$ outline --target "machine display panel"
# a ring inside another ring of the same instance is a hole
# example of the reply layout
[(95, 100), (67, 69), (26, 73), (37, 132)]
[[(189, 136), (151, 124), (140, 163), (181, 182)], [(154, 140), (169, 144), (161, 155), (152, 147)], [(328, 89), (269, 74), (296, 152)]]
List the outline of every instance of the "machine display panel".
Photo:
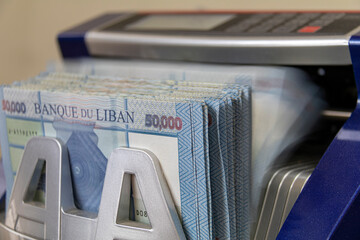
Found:
[(231, 14), (209, 15), (202, 15), (196, 14), (194, 15), (149, 15), (144, 17), (139, 20), (132, 23), (126, 26), (125, 30), (200, 30), (198, 31), (210, 30), (228, 21), (236, 15)]
[(252, 36), (307, 35), (345, 35), (355, 28), (359, 26), (360, 18), (360, 14), (354, 13), (303, 13), (290, 12), (286, 13), (252, 13), (230, 14), (137, 14), (133, 15), (126, 19), (122, 19), (104, 27), (99, 31), (110, 32), (157, 32), (173, 34), (197, 34), (204, 35), (218, 34), (231, 36), (236, 35)]

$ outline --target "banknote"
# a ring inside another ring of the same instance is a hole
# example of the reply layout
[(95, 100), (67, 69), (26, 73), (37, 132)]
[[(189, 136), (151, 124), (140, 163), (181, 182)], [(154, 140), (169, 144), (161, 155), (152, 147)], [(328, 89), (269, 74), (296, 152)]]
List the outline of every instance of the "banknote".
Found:
[[(267, 180), (266, 173), (271, 168), (279, 154), (287, 147), (298, 141), (309, 131), (310, 127), (317, 117), (320, 110), (324, 105), (319, 101), (319, 97), (315, 96), (316, 88), (306, 81), (307, 77), (303, 72), (297, 69), (280, 67), (242, 66), (229, 66), (211, 64), (181, 63), (134, 61), (86, 61), (69, 62), (68, 66), (76, 72), (78, 66), (80, 71), (89, 74), (94, 73), (102, 75), (125, 76), (144, 78), (174, 79), (180, 81), (237, 83), (235, 82), (251, 81), (252, 92), (251, 101), (252, 116), (251, 151), (251, 167), (246, 168), (250, 173), (250, 180), (244, 182), (251, 182), (251, 186), (243, 188), (248, 190), (247, 194), (251, 194), (250, 207), (241, 216), (248, 216), (250, 222), (255, 223), (258, 214), (257, 210), (261, 199), (263, 184)], [(241, 233), (248, 232), (244, 231), (244, 223)], [(308, 106), (305, 111), (304, 106)], [(251, 215), (249, 212), (251, 207)]]
[[(232, 99), (228, 98), (223, 101), (220, 121), (217, 122), (215, 118), (219, 116), (219, 108), (214, 112), (213, 122), (216, 130), (221, 128), (222, 147), (217, 146), (217, 151), (213, 144), (210, 144), (210, 154), (212, 169), (212, 175), (217, 177), (210, 181), (213, 191), (211, 194), (213, 198), (214, 226), (216, 232), (215, 236), (221, 239), (232, 238), (236, 238), (234, 225), (236, 221), (235, 207), (234, 203), (235, 195), (234, 186), (241, 186), (241, 184), (234, 185), (234, 169), (233, 159), (234, 145), (232, 127), (231, 127), (233, 120)], [(219, 100), (211, 100), (207, 98), (215, 93), (230, 94), (223, 89), (220, 90), (223, 84), (205, 84), (201, 83), (193, 84), (184, 84), (184, 82), (163, 81), (159, 82), (155, 80), (151, 80), (151, 84), (146, 86), (147, 91), (150, 87), (153, 94), (160, 89), (166, 88), (171, 91), (171, 95), (186, 98), (194, 98), (193, 94), (199, 99), (201, 99), (198, 92), (206, 93), (205, 101), (209, 107), (212, 102)], [(112, 88), (116, 87), (117, 92), (120, 86), (123, 90), (127, 88), (125, 85), (130, 81), (132, 82), (129, 86), (136, 89), (138, 93), (146, 81), (137, 79), (101, 79), (102, 86), (110, 87), (106, 83), (111, 83)], [(81, 87), (77, 81), (72, 81), (69, 75), (65, 78), (56, 78), (55, 74), (53, 73), (48, 76), (49, 80), (43, 87), (47, 88), (51, 85), (57, 86), (61, 85), (68, 86), (70, 81), (72, 89)], [(91, 77), (81, 79), (87, 84), (82, 89), (86, 88), (86, 92), (89, 92), (88, 88), (94, 88), (99, 91), (99, 79)], [(212, 135), (213, 137), (209, 139), (209, 143), (219, 142), (217, 138), (218, 130)], [(219, 191), (219, 172), (226, 178), (220, 186), (223, 186)], [(227, 199), (233, 199), (233, 208), (229, 211)], [(233, 97), (238, 97), (238, 90), (231, 89)], [(216, 160), (216, 153), (221, 152), (220, 159)], [(220, 201), (218, 195), (225, 195), (227, 196)], [(80, 76), (71, 76), (78, 80)], [(230, 228), (230, 220), (234, 227)], [(42, 83), (47, 82), (42, 77)], [(174, 95), (179, 90), (181, 94)], [(37, 85), (34, 87), (38, 88), (41, 86)], [(217, 123), (222, 123), (218, 127)], [(207, 189), (207, 194), (211, 193)], [(225, 163), (221, 160), (226, 159)], [(96, 84), (98, 85), (90, 85), (92, 83)], [(36, 81), (32, 81), (33, 85)], [(29, 88), (29, 84), (25, 87)], [(208, 85), (212, 85), (210, 89)], [(211, 132), (215, 130), (208, 130)], [(228, 154), (232, 156), (227, 157)], [(155, 83), (158, 84), (154, 87)], [(218, 173), (213, 172), (218, 171)]]
[[(235, 85), (249, 84), (254, 75), (255, 71), (248, 71), (244, 73), (240, 70), (235, 73), (231, 73), (231, 77), (227, 76), (223, 71), (219, 73), (217, 67), (209, 73), (209, 66), (205, 69), (201, 70), (191, 67), (185, 69), (181, 66), (176, 68), (170, 64), (165, 64), (166, 67), (159, 69), (159, 65), (145, 65), (141, 63), (132, 67), (128, 65), (124, 67), (120, 64), (109, 68), (107, 64), (100, 66), (96, 65), (89, 71), (97, 74), (110, 75), (133, 77), (164, 79), (171, 79), (176, 80), (179, 82), (189, 82), (193, 84), (197, 84), (202, 81), (208, 85), (216, 83), (235, 83)], [(250, 142), (251, 116), (251, 112), (247, 112), (247, 134), (238, 138), (245, 142), (240, 143), (243, 158), (240, 160), (239, 154), (236, 155), (239, 161), (243, 161), (239, 166), (238, 172), (237, 176), (242, 179), (238, 180), (236, 185), (238, 188), (238, 197), (236, 209), (242, 213), (238, 213), (237, 225), (238, 233), (245, 236), (249, 231), (249, 225), (248, 223), (249, 209), (250, 175), (249, 171), (250, 161)], [(226, 226), (229, 219), (216, 225), (218, 226)], [(223, 140), (228, 138), (223, 136), (221, 143), (226, 146), (222, 149), (226, 149), (227, 144), (225, 145)], [(224, 157), (227, 159), (228, 150), (223, 150)], [(235, 194), (229, 187), (227, 194)], [(226, 196), (228, 199), (232, 199), (232, 202), (234, 202), (235, 197)], [(235, 213), (233, 206), (229, 212), (230, 213)], [(142, 67), (141, 71), (137, 71), (136, 67)], [(245, 101), (250, 102), (249, 95), (245, 95), (249, 97)], [(224, 88), (225, 84), (221, 84), (220, 88)], [(219, 88), (219, 86), (213, 86), (212, 87)], [(243, 191), (248, 191), (245, 193), (240, 193)], [(223, 135), (227, 136), (222, 130)], [(270, 106), (274, 106), (277, 104), (273, 104)], [(230, 218), (234, 219), (234, 215)], [(242, 216), (241, 221), (239, 216)], [(229, 166), (233, 166), (231, 163)], [(276, 95), (274, 96), (280, 98)], [(239, 200), (241, 195), (241, 200)], [(223, 206), (228, 206), (227, 204)]]
[[(54, 79), (51, 79), (52, 82), (50, 83), (54, 83)], [(227, 216), (229, 215), (227, 210), (227, 214), (224, 215)], [(46, 87), (47, 90), (48, 86), (47, 85), (43, 86)], [(225, 189), (224, 187), (225, 191), (222, 192), (226, 193), (226, 187)], [(227, 142), (233, 142), (231, 141), (227, 140), (229, 141)], [(40, 86), (36, 86), (37, 88)], [(226, 152), (228, 151), (223, 151)], [(230, 197), (233, 198), (235, 197)], [(224, 120), (223, 122), (225, 122)], [(221, 206), (220, 204), (219, 206)]]
[[(202, 128), (198, 122), (192, 122), (192, 139), (202, 135), (202, 142), (198, 139), (193, 142), (192, 155), (194, 162), (193, 169), (196, 174), (195, 178), (196, 191), (194, 196), (196, 213), (194, 226), (198, 234), (196, 238), (213, 239), (247, 239), (250, 235), (251, 227), (257, 216), (257, 205), (261, 198), (261, 188), (265, 173), (282, 150), (300, 139), (314, 120), (313, 116), (321, 107), (313, 91), (307, 91), (307, 85), (299, 71), (289, 68), (234, 66), (226, 66), (207, 64), (184, 64), (131, 61), (88, 61), (66, 64), (66, 72), (78, 73), (64, 79), (60, 73), (47, 72), (29, 81), (33, 90), (44, 87), (48, 91), (71, 91), (77, 94), (87, 94), (97, 96), (113, 96), (135, 100), (197, 102), (197, 108), (201, 106), (203, 115)], [(103, 144), (101, 149), (110, 149), (115, 146)], [(86, 139), (93, 139), (89, 143), (96, 142), (96, 138), (90, 134)], [(138, 208), (143, 208), (139, 199), (136, 196)], [(199, 152), (197, 143), (206, 147)], [(31, 87), (21, 82), (19, 88)], [(54, 65), (52, 70), (64, 70)], [(198, 174), (199, 170), (205, 175)], [(298, 112), (304, 113), (301, 117)], [(202, 204), (202, 199), (206, 204)]]
[[(217, 128), (222, 130), (220, 131), (221, 147), (219, 146), (221, 169), (219, 166), (213, 167), (214, 171), (219, 171), (227, 181), (219, 185), (219, 174), (211, 174), (218, 177), (211, 182), (214, 190), (212, 194), (213, 199), (214, 223), (214, 231), (219, 239), (236, 238), (235, 230), (236, 218), (237, 212), (243, 211), (243, 207), (235, 207), (235, 193), (243, 191), (243, 189), (249, 189), (249, 186), (243, 186), (244, 183), (249, 185), (249, 180), (241, 181), (249, 178), (249, 172), (243, 170), (236, 176), (242, 176), (240, 174), (244, 174), (247, 176), (236, 184), (234, 178), (235, 174), (234, 153), (234, 142), (232, 122), (234, 121), (232, 116), (234, 111), (232, 104), (232, 99), (228, 98), (222, 106), (221, 117)], [(156, 88), (157, 90), (161, 84), (167, 83), (166, 87), (171, 89), (173, 93), (180, 90), (184, 98), (184, 91), (193, 93), (200, 98), (202, 93), (204, 98), (212, 92), (221, 92), (228, 95), (231, 90), (233, 97), (239, 97), (239, 89), (235, 90), (241, 84), (236, 84), (231, 87), (225, 84), (214, 83), (210, 83), (174, 81), (162, 81), (150, 80), (151, 84), (157, 83)], [(113, 87), (121, 85), (122, 87), (129, 81), (133, 81), (130, 87), (136, 87), (137, 93), (145, 82), (144, 79), (136, 80), (136, 79), (113, 79), (109, 78), (108, 82)], [(213, 155), (211, 159), (212, 164), (216, 164), (214, 155), (212, 153), (216, 152), (213, 146), (210, 150), (210, 155)], [(249, 157), (240, 159), (240, 154), (235, 154), (237, 161), (245, 161), (249, 162)], [(98, 82), (89, 76), (86, 80), (87, 85)], [(238, 221), (238, 225), (244, 227), (243, 219)], [(246, 194), (237, 194), (244, 199), (248, 198)], [(241, 143), (240, 145), (244, 150), (244, 146), (250, 147), (250, 145)], [(145, 88), (154, 90), (154, 86), (148, 85)], [(243, 141), (250, 138), (238, 137)], [(243, 199), (242, 201), (237, 201), (238, 205), (243, 202), (247, 204)], [(229, 202), (231, 199), (232, 204), (229, 209)], [(242, 169), (241, 164), (236, 165)], [(209, 139), (210, 143), (215, 140)], [(137, 80), (141, 84), (136, 84)], [(222, 190), (218, 190), (220, 185)], [(50, 81), (54, 82), (53, 77)], [(239, 119), (238, 115), (235, 119)], [(250, 129), (249, 125), (246, 129)], [(191, 94), (187, 97), (192, 97)], [(207, 102), (208, 106), (211, 103)], [(248, 163), (243, 163), (248, 165)]]
[[(26, 142), (31, 136), (40, 135), (58, 137), (68, 144), (76, 203), (79, 208), (89, 211), (97, 211), (100, 199), (107, 158), (112, 149), (121, 146), (146, 148), (154, 152), (159, 158), (176, 205), (181, 213), (183, 224), (188, 237), (195, 240), (201, 226), (193, 223), (199, 221), (199, 216), (203, 215), (208, 216), (207, 197), (197, 190), (201, 187), (208, 184), (205, 177), (206, 163), (200, 162), (205, 160), (204, 131), (204, 113), (207, 117), (206, 106), (196, 101), (156, 101), (147, 99), (143, 100), (132, 98), (114, 98), (102, 96), (74, 94), (70, 92), (25, 90), (19, 88), (1, 87), (1, 95), (3, 106), (0, 117), (2, 126), (7, 132), (1, 132), (1, 141), (5, 165), (11, 174), (15, 173), (20, 160), (21, 152)], [(162, 117), (167, 126), (158, 122)], [(12, 181), (13, 176), (6, 177)], [(12, 104), (16, 107), (11, 108)]]

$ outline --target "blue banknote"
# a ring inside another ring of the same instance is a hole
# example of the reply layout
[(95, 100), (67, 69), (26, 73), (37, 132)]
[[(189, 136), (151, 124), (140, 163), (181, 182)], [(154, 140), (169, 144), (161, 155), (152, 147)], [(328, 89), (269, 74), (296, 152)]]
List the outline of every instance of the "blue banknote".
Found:
[[(11, 192), (11, 186), (16, 169), (21, 157), (21, 152), (28, 139), (33, 135), (59, 137), (68, 144), (75, 199), (78, 208), (88, 211), (97, 211), (100, 199), (107, 160), (111, 149), (121, 146), (146, 148), (155, 153), (160, 161), (172, 193), (175, 204), (179, 210), (186, 235), (191, 239), (198, 239), (200, 233), (201, 238), (212, 238), (209, 221), (209, 211), (212, 207), (207, 205), (211, 200), (208, 195), (210, 191), (207, 169), (209, 162), (206, 152), (207, 131), (204, 130), (208, 123), (203, 121), (207, 115), (207, 107), (199, 101), (176, 101), (172, 100), (164, 101), (135, 98), (111, 97), (105, 95), (84, 95), (83, 92), (60, 91), (45, 87), (41, 90), (27, 89), (23, 85), (16, 85), (8, 87), (2, 87), (0, 97), (5, 104), (5, 108), (0, 113), (0, 121), (2, 128), (8, 131), (1, 131), (1, 142), (7, 176), (8, 192)], [(25, 108), (18, 110), (6, 109), (6, 102), (20, 103)], [(22, 135), (14, 134), (18, 129)], [(200, 229), (203, 225), (207, 227)]]

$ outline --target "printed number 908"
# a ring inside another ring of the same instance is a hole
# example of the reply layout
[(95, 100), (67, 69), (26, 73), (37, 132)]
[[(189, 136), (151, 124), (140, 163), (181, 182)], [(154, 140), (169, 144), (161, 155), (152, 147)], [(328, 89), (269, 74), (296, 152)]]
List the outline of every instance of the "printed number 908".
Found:
[(136, 214), (137, 216), (146, 217), (148, 216), (147, 211), (140, 210), (136, 210)]

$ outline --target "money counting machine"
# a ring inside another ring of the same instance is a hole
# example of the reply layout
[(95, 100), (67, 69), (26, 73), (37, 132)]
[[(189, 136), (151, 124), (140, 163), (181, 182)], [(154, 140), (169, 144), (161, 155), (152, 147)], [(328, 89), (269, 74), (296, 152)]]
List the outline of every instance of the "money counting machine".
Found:
[[(64, 59), (92, 58), (121, 59), (128, 62), (137, 59), (152, 61), (168, 61), (172, 64), (183, 63), (192, 64), (203, 63), (227, 65), (252, 65), (285, 66), (300, 69), (308, 74), (313, 82), (321, 88), (327, 106), (309, 136), (290, 153), (285, 149), (279, 157), (294, 160), (279, 161), (264, 185), (263, 197), (258, 209), (256, 225), (252, 226), (251, 235), (254, 239), (354, 239), (360, 238), (360, 231), (357, 225), (360, 219), (359, 207), (360, 161), (360, 111), (357, 104), (360, 80), (360, 13), (329, 12), (298, 13), (247, 12), (181, 13), (160, 12), (156, 13), (140, 13), (106, 14), (59, 34), (58, 41)], [(115, 238), (134, 239), (160, 239), (185, 238), (162, 176), (157, 170), (156, 157), (145, 151), (120, 149), (115, 151), (109, 161), (123, 154), (126, 163), (136, 171), (141, 171), (141, 164), (150, 164), (155, 171), (147, 173), (155, 178), (154, 189), (143, 194), (150, 194), (149, 198), (143, 196), (144, 201), (155, 201), (164, 205), (164, 212), (159, 215), (159, 223), (154, 222), (152, 235), (142, 235), (141, 226), (120, 230), (111, 222), (116, 213), (114, 193), (106, 186), (107, 181), (122, 185), (115, 173), (107, 173), (102, 198), (109, 198), (109, 204), (101, 203), (98, 218), (90, 216), (74, 217), (61, 209), (71, 205), (71, 193), (64, 188), (67, 180), (68, 168), (62, 144), (55, 139), (34, 138), (23, 158), (37, 156), (36, 144), (50, 145), (42, 151), (46, 154), (53, 148), (59, 161), (51, 163), (56, 180), (53, 187), (60, 190), (53, 193), (47, 192), (47, 203), (55, 204), (47, 212), (28, 209), (25, 203), (15, 197), (27, 190), (21, 188), (21, 180), (29, 182), (31, 177), (25, 170), (28, 163), (23, 162), (18, 170), (23, 174), (16, 179), (6, 220), (6, 226), (2, 226), (3, 235), (31, 239), (38, 234), (22, 234), (40, 230), (38, 222), (54, 223), (57, 232), (50, 236), (59, 236), (63, 239), (111, 239)], [(14, 222), (22, 220), (24, 229), (17, 229)], [(130, 165), (133, 158), (139, 159), (140, 165)], [(124, 165), (116, 167), (122, 172)], [(16, 220), (18, 216), (28, 216)]]

